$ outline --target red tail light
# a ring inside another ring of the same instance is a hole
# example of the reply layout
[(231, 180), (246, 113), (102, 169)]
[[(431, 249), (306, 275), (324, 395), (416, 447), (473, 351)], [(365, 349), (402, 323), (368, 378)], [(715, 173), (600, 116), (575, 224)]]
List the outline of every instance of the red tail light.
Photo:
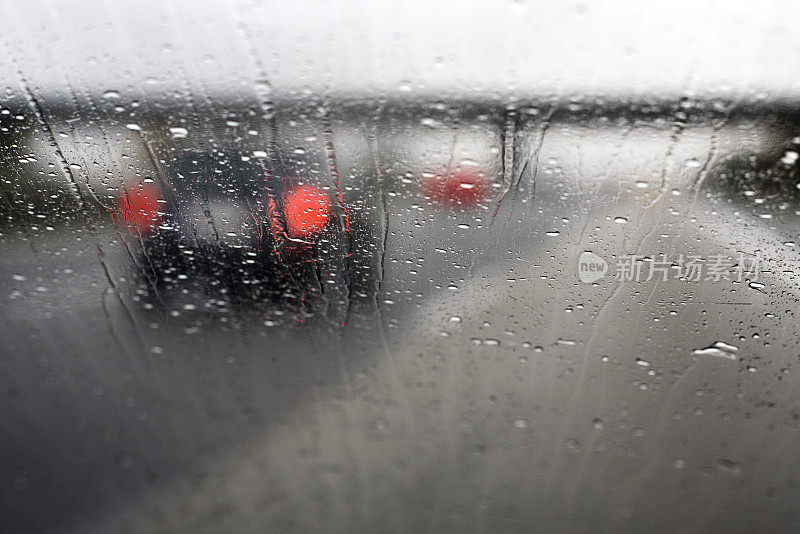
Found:
[(327, 194), (318, 188), (306, 185), (291, 189), (284, 197), (283, 208), (285, 217), (287, 234), (291, 238), (302, 239), (315, 236), (325, 228), (330, 217), (330, 200)]
[(161, 221), (160, 208), (159, 204), (160, 192), (158, 188), (149, 184), (136, 184), (123, 188), (117, 200), (116, 212), (120, 220), (137, 232), (147, 234), (155, 230)]
[(450, 172), (436, 172), (424, 173), (421, 185), (423, 194), (434, 203), (449, 206), (461, 206), (468, 207), (476, 205), (485, 198), (488, 188), (487, 178), (480, 171), (469, 169), (458, 169)]

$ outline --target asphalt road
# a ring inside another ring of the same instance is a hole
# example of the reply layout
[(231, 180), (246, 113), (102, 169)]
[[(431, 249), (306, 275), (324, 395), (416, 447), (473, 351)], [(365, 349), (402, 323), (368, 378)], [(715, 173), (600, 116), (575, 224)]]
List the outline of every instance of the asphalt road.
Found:
[[(542, 151), (535, 186), (526, 174), (499, 204), (475, 210), (437, 211), (400, 190), (396, 195), (365, 194), (364, 202), (376, 215), (348, 261), (334, 250), (325, 271), (326, 297), (306, 314), (288, 303), (232, 301), (193, 279), (156, 294), (142, 275), (134, 241), (106, 221), (87, 226), (3, 230), (0, 264), (0, 397), (0, 516), (8, 530), (106, 531), (524, 531), (534, 524), (544, 530), (593, 531), (773, 531), (800, 528), (800, 472), (796, 452), (800, 439), (798, 280), (796, 248), (800, 218), (794, 205), (754, 204), (744, 195), (708, 184), (697, 193), (697, 169), (676, 155), (663, 181), (627, 170), (624, 156), (614, 164), (548, 156)], [(578, 256), (588, 250), (613, 263), (626, 255), (763, 254), (759, 282), (662, 280), (618, 282), (611, 272), (593, 285), (578, 281)], [(352, 290), (352, 269), (366, 271), (360, 292)], [(735, 346), (719, 352), (695, 353), (716, 343)], [(688, 135), (686, 150), (706, 150)], [(553, 150), (565, 150), (554, 133)]]

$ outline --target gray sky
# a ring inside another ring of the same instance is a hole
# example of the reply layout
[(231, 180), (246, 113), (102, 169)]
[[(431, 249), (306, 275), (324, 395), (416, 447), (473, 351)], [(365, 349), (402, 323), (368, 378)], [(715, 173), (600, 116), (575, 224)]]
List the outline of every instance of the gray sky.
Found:
[(780, 0), (754, 2), (681, 0), (672, 2), (559, 0), (470, 2), (459, 0), (403, 2), (239, 1), (108, 2), (100, 0), (19, 2), (4, 9), (2, 74), (7, 78), (19, 71), (35, 87), (46, 92), (70, 84), (85, 89), (130, 91), (180, 89), (188, 84), (212, 92), (245, 90), (265, 74), (279, 95), (299, 91), (373, 94), (408, 91), (419, 94), (478, 95), (488, 93), (512, 94), (581, 93), (666, 95), (687, 92), (741, 95), (787, 96), (800, 93), (800, 30), (800, 3)]

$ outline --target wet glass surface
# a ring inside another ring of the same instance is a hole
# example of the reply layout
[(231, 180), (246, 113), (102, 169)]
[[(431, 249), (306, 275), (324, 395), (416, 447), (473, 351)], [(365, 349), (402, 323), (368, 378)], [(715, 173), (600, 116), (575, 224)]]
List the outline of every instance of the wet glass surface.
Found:
[[(151, 31), (164, 36), (145, 57), (167, 54), (164, 64), (134, 61), (131, 43), (96, 54), (61, 21), (54, 26), (66, 49), (91, 66), (79, 71), (49, 67), (48, 50), (24, 46), (33, 38), (22, 30), (5, 39), (4, 90), (0, 104), (0, 458), (0, 518), (13, 531), (530, 531), (792, 530), (800, 524), (798, 459), (800, 324), (798, 319), (800, 222), (800, 117), (792, 86), (762, 75), (780, 91), (719, 88), (700, 75), (682, 91), (524, 91), (475, 85), (437, 92), (438, 77), (417, 73), (386, 91), (363, 85), (329, 90), (283, 82), (291, 59), (314, 47), (302, 38), (277, 59), (265, 51), (271, 27), (250, 21), (262, 7), (227, 5), (223, 23), (202, 10), (183, 21), (167, 7)], [(123, 23), (109, 12), (97, 16), (131, 39), (142, 20)], [(195, 32), (205, 24), (220, 26), (206, 41)], [(83, 15), (59, 10), (50, 16), (73, 22)], [(341, 66), (345, 52), (337, 51), (329, 64)], [(226, 64), (240, 59), (244, 74)], [(394, 71), (375, 78), (394, 83)]]

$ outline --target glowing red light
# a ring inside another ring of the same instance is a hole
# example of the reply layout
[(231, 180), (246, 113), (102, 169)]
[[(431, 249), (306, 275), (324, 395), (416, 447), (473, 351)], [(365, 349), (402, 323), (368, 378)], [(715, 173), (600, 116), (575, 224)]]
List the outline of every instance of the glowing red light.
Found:
[(158, 188), (149, 184), (137, 184), (123, 188), (117, 200), (117, 206), (116, 213), (125, 224), (134, 230), (142, 234), (147, 234), (155, 230), (161, 221), (159, 200), (161, 195)]
[(283, 205), (287, 234), (292, 238), (301, 239), (311, 237), (322, 231), (327, 224), (330, 217), (330, 199), (324, 191), (308, 185), (304, 185), (292, 189), (285, 195)]
[(434, 203), (452, 207), (460, 206), (465, 207), (475, 206), (485, 198), (488, 188), (487, 178), (481, 172), (471, 169), (456, 169), (450, 172), (438, 172), (424, 173), (421, 185), (423, 194)]

